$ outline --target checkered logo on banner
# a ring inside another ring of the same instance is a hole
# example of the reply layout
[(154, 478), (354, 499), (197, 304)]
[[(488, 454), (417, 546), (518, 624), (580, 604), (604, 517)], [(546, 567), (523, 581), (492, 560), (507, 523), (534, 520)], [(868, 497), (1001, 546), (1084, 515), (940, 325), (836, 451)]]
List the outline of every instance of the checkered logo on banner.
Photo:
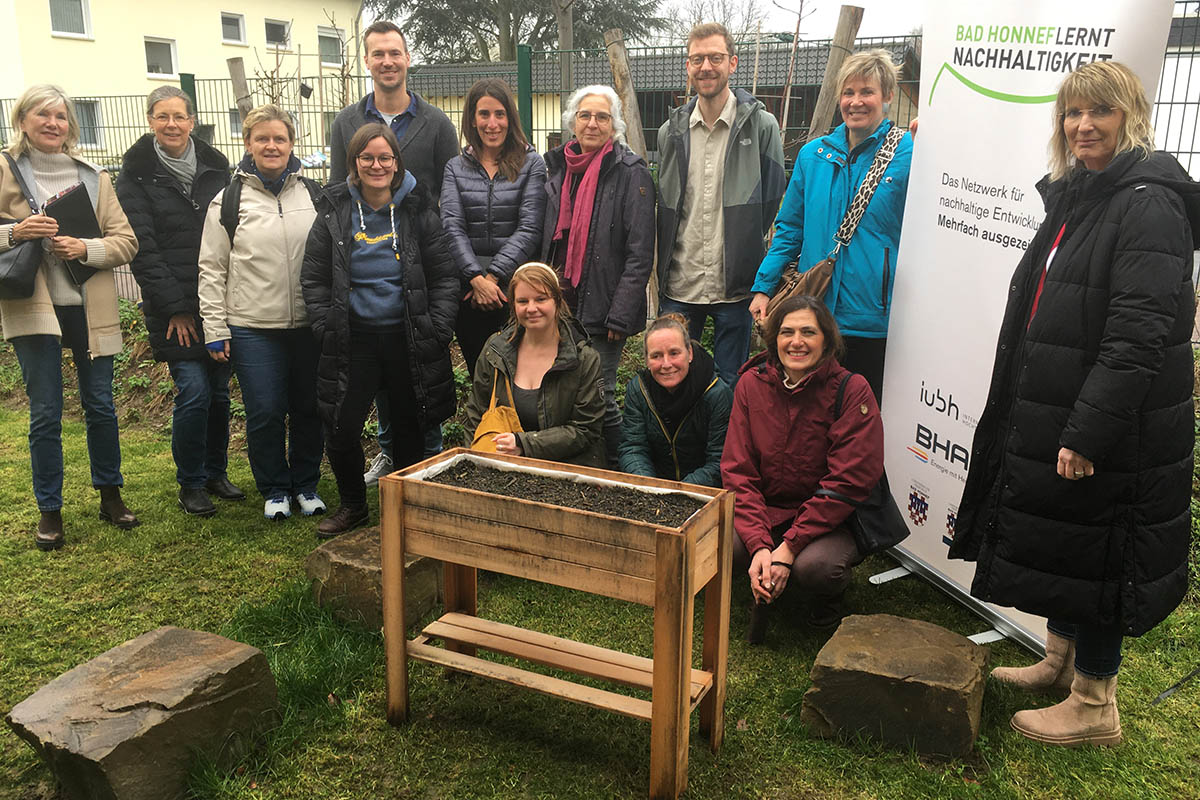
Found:
[(911, 487), (908, 507), (909, 515), (913, 522), (919, 526), (924, 524), (927, 520), (928, 511), (929, 507), (928, 496), (923, 492), (914, 487)]
[(953, 540), (955, 532), (955, 527), (957, 516), (956, 510), (948, 509), (946, 516), (946, 535), (948, 539)]

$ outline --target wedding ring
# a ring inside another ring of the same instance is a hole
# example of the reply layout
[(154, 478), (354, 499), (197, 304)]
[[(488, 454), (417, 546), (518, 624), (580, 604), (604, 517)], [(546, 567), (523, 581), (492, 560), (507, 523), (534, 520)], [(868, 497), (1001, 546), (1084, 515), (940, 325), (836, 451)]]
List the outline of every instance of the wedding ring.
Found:
[(1075, 477), (1082, 477), (1086, 474), (1085, 473), (1084, 471), (1075, 471), (1074, 474)]

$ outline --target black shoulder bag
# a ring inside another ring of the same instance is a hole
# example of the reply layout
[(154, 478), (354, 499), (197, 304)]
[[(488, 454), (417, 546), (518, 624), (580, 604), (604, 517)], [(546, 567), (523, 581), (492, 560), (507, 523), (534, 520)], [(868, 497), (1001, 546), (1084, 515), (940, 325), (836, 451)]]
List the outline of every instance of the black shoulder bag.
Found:
[[(885, 472), (864, 501), (858, 502), (832, 490), (822, 488), (816, 491), (815, 495), (830, 497), (850, 505), (855, 509), (844, 523), (853, 536), (858, 550), (858, 557), (854, 563), (859, 563), (869, 555), (888, 549), (900, 543), (909, 535), (909, 529), (892, 495)], [(846, 385), (853, 373), (848, 373), (839, 384), (834, 407), (834, 419), (840, 418)]]
[[(39, 238), (15, 244), (12, 248), (0, 253), (0, 299), (23, 299), (31, 297), (34, 291), (36, 274), (43, 258), (42, 242)], [(39, 213), (38, 208), (22, 177), (14, 160), (9, 153), (5, 152), (4, 157), (7, 161), (12, 174), (29, 205), (33, 214)], [(20, 220), (0, 218), (0, 224), (14, 224)]]

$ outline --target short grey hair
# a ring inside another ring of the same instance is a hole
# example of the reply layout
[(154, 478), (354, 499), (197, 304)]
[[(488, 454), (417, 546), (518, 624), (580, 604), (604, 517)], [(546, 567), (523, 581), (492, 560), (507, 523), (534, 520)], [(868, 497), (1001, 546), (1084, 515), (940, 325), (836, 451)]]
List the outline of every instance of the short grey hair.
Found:
[(627, 127), (622, 115), (622, 104), (620, 98), (612, 87), (605, 85), (589, 85), (576, 90), (569, 98), (562, 116), (563, 129), (573, 130), (575, 125), (575, 116), (580, 103), (585, 97), (593, 95), (602, 96), (609, 102), (613, 121), (613, 140), (624, 145), (625, 139), (624, 135)]
[(196, 116), (192, 98), (180, 88), (168, 84), (155, 89), (148, 95), (146, 103), (146, 111), (147, 117), (152, 116), (154, 107), (160, 102), (173, 98), (184, 99), (187, 114), (190, 118)]
[(13, 151), (18, 155), (27, 153), (33, 148), (20, 125), (25, 117), (42, 109), (62, 104), (65, 106), (68, 123), (68, 131), (63, 144), (63, 152), (69, 155), (75, 155), (80, 136), (80, 128), (72, 101), (62, 88), (49, 84), (31, 85), (13, 104), (10, 116), (10, 122), (13, 135)]

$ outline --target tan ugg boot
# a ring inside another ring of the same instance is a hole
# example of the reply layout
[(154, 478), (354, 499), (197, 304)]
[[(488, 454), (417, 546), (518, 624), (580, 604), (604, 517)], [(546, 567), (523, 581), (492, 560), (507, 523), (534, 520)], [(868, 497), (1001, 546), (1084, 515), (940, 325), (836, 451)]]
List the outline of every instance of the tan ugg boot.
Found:
[(992, 670), (991, 678), (1027, 691), (1040, 692), (1052, 692), (1062, 695), (1068, 694), (1075, 674), (1074, 669), (1075, 642), (1047, 629), (1046, 654), (1042, 661), (1027, 667), (998, 667)]
[(1091, 678), (1076, 672), (1068, 699), (1048, 708), (1018, 711), (1011, 719), (1011, 726), (1025, 737), (1044, 743), (1067, 747), (1075, 747), (1084, 744), (1107, 746), (1119, 744), (1122, 740), (1118, 709), (1115, 700), (1117, 677)]

